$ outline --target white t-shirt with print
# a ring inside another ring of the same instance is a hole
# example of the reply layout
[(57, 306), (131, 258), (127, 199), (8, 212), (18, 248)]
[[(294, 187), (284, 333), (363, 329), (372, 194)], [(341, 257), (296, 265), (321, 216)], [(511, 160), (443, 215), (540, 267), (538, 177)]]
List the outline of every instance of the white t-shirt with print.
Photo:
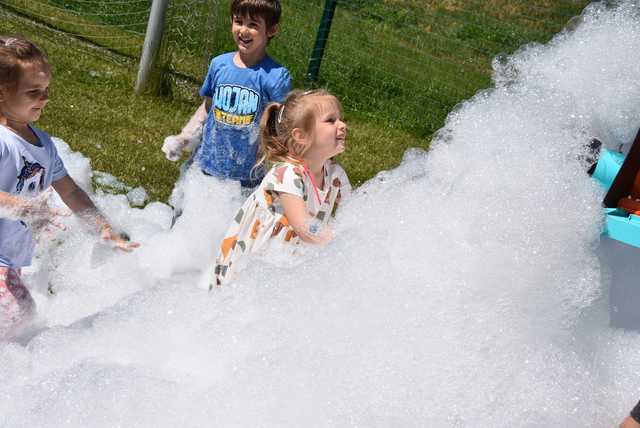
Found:
[[(26, 198), (33, 198), (48, 188), (51, 184), (67, 175), (64, 165), (58, 154), (55, 146), (49, 135), (33, 126), (30, 127), (39, 140), (39, 146), (29, 143), (5, 126), (0, 125), (0, 191)], [(30, 265), (35, 244), (29, 227), (21, 221), (0, 217), (0, 266), (16, 268)]]

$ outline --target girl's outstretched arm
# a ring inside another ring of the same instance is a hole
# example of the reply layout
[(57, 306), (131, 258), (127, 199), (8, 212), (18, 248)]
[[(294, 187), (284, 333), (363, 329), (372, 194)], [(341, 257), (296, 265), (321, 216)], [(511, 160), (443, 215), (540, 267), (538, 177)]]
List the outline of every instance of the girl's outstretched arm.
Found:
[(88, 223), (95, 226), (103, 239), (113, 241), (116, 247), (125, 251), (130, 251), (139, 246), (139, 244), (134, 242), (130, 242), (126, 234), (116, 233), (105, 217), (100, 213), (87, 194), (68, 175), (52, 183), (52, 185), (63, 201), (75, 214), (81, 217)]
[(313, 244), (322, 244), (330, 241), (333, 237), (331, 230), (326, 226), (320, 228), (316, 230), (317, 224), (314, 218), (308, 214), (305, 203), (302, 198), (291, 194), (284, 193), (280, 193), (280, 196), (284, 210), (284, 214), (287, 218), (291, 226), (302, 241)]
[(58, 217), (71, 215), (68, 211), (50, 207), (48, 202), (51, 192), (50, 190), (42, 193), (34, 198), (25, 198), (0, 191), (0, 216), (15, 220), (21, 220), (39, 228), (46, 227), (50, 225), (60, 229), (65, 229), (64, 224), (59, 221)]

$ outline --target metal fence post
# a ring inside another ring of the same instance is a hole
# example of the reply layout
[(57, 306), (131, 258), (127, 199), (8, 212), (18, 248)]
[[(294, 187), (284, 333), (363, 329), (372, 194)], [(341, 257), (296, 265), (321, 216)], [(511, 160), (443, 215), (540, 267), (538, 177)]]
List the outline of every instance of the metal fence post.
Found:
[(305, 77), (305, 86), (308, 88), (312, 86), (316, 83), (318, 77), (320, 66), (329, 34), (333, 17), (337, 4), (337, 0), (326, 0), (324, 10), (318, 30), (314, 47), (311, 56), (307, 73)]
[(168, 6), (170, 0), (153, 0), (146, 32), (135, 88), (136, 93), (142, 93), (148, 86), (157, 57), (159, 49), (162, 39), (164, 30), (165, 18)]

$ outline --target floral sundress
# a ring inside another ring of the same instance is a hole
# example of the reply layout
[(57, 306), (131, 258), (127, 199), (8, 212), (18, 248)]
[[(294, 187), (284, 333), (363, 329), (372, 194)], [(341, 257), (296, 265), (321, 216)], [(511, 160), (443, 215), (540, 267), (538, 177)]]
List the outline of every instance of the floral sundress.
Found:
[(233, 267), (244, 254), (260, 251), (268, 246), (281, 244), (298, 245), (300, 240), (285, 216), (281, 201), (280, 194), (285, 193), (297, 196), (304, 200), (308, 213), (317, 221), (316, 225), (320, 227), (326, 225), (339, 205), (341, 198), (350, 194), (352, 189), (344, 169), (335, 160), (328, 160), (324, 165), (324, 188), (317, 188), (311, 176), (302, 164), (290, 162), (279, 162), (273, 165), (257, 189), (251, 194), (237, 213), (222, 242), (215, 262), (214, 277), (211, 286), (224, 284), (230, 277)]

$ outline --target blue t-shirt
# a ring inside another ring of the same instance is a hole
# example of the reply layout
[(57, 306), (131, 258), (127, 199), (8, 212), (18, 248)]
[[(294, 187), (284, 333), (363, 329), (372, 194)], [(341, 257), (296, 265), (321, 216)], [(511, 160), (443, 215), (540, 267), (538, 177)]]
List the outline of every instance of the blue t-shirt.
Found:
[(233, 61), (236, 52), (230, 52), (216, 57), (212, 60), (205, 80), (200, 90), (200, 96), (212, 98), (212, 106), (204, 127), (202, 144), (199, 150), (198, 159), (201, 169), (208, 174), (241, 181), (261, 181), (263, 172), (251, 172), (256, 162), (256, 156), (259, 145), (259, 124), (262, 113), (266, 105), (271, 102), (281, 102), (290, 90), (291, 80), (288, 70), (267, 56), (259, 63), (251, 67), (240, 68)]

